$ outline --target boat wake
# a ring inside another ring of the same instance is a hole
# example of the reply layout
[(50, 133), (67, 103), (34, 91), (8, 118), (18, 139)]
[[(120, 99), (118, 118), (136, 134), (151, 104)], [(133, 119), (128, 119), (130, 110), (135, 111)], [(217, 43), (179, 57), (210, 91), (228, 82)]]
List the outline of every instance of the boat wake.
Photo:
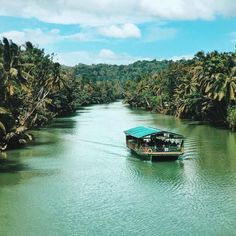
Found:
[(126, 147), (121, 145), (111, 144), (113, 143), (107, 143), (96, 141), (84, 139), (76, 139), (82, 142), (90, 143), (95, 144), (107, 146), (117, 147), (121, 148), (126, 149)]

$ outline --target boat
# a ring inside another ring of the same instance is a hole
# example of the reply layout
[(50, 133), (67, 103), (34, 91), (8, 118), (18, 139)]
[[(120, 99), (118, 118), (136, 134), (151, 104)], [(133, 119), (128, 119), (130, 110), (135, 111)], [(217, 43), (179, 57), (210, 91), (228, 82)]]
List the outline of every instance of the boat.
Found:
[(143, 126), (138, 126), (124, 131), (126, 138), (126, 144), (129, 149), (133, 152), (140, 156), (152, 161), (162, 161), (177, 160), (180, 156), (184, 154), (184, 138), (182, 135), (167, 131), (156, 128), (149, 127)]

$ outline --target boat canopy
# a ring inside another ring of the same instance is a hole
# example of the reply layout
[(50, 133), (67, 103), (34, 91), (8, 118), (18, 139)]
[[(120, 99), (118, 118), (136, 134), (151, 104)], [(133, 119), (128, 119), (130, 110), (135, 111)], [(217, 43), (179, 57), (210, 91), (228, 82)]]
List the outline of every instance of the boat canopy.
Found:
[(123, 132), (127, 135), (125, 136), (131, 136), (137, 138), (143, 138), (150, 135), (160, 134), (162, 133), (169, 134), (175, 138), (183, 138), (183, 136), (181, 135), (166, 131), (156, 128), (149, 127), (143, 126), (140, 126), (136, 127), (129, 129)]

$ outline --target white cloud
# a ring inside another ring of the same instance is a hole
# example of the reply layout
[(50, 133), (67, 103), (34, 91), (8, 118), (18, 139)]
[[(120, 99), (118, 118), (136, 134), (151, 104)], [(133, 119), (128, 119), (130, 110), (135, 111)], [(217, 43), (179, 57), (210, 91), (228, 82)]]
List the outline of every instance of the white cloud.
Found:
[(235, 0), (164, 0), (121, 0), (117, 1), (111, 0), (65, 0), (54, 0), (50, 1), (46, 0), (25, 0), (23, 6), (21, 1), (17, 1), (1, 0), (0, 15), (6, 15), (26, 17), (26, 18), (35, 17), (39, 20), (52, 23), (73, 24), (77, 24), (94, 26), (98, 26), (124, 24), (128, 22), (135, 24), (156, 19), (181, 20), (207, 19), (212, 19), (218, 15), (225, 17), (230, 16), (236, 16), (236, 4)]
[[(154, 1), (152, 0), (141, 0), (141, 8), (143, 9), (147, 12), (152, 16), (157, 17), (163, 19), (185, 20), (204, 19), (212, 19), (218, 12), (217, 4), (215, 4), (216, 0), (190, 0), (192, 1), (186, 0), (167, 0), (163, 1), (159, 0)], [(233, 0), (231, 1), (227, 0), (232, 4), (233, 4)], [(218, 2), (222, 1), (224, 0), (218, 0)]]
[(108, 49), (103, 49), (98, 52), (97, 53), (84, 51), (70, 52), (66, 52), (57, 54), (55, 58), (56, 61), (58, 61), (63, 64), (71, 66), (75, 65), (79, 63), (90, 64), (96, 64), (100, 63), (115, 64), (119, 65), (124, 64), (129, 64), (134, 62), (138, 60), (151, 60), (151, 58), (141, 57), (132, 56), (125, 53), (120, 53), (118, 54)]
[(134, 24), (128, 23), (120, 26), (112, 25), (108, 27), (102, 27), (98, 30), (100, 33), (101, 34), (108, 37), (119, 38), (140, 38), (141, 36), (141, 34), (140, 29)]
[(18, 44), (22, 44), (26, 42), (26, 41), (30, 41), (35, 44), (44, 45), (46, 45), (54, 43), (59, 37), (59, 30), (55, 29), (51, 30), (47, 32), (44, 32), (40, 29), (26, 29), (23, 31), (12, 31), (4, 32), (0, 33), (0, 37), (5, 37), (12, 40), (16, 43)]
[(103, 58), (107, 59), (112, 60), (116, 59), (117, 55), (112, 51), (108, 49), (102, 49), (99, 53), (99, 55), (98, 53), (99, 58)]
[(82, 41), (80, 42), (87, 41), (98, 41), (102, 39), (96, 38), (96, 37), (95, 33), (91, 31), (85, 31), (73, 34), (67, 35), (62, 35), (58, 29), (54, 29), (47, 31), (43, 31), (42, 29), (36, 28), (38, 29), (25, 29), (21, 31), (12, 31), (4, 32), (0, 33), (0, 38), (5, 37), (12, 40), (16, 43), (19, 44), (23, 44), (27, 41), (31, 41), (32, 43), (40, 46), (44, 46), (52, 44), (56, 42), (63, 41), (63, 40), (78, 41)]

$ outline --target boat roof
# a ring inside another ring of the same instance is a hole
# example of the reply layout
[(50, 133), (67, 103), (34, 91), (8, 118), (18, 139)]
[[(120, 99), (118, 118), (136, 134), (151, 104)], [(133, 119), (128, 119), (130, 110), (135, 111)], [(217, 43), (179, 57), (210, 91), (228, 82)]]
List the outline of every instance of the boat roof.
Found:
[(178, 134), (162, 130), (158, 128), (155, 128), (143, 126), (139, 126), (132, 128), (125, 131), (123, 132), (127, 135), (137, 138), (142, 138), (151, 135), (161, 133), (167, 133), (172, 134), (176, 137), (174, 138), (183, 138), (183, 136)]

